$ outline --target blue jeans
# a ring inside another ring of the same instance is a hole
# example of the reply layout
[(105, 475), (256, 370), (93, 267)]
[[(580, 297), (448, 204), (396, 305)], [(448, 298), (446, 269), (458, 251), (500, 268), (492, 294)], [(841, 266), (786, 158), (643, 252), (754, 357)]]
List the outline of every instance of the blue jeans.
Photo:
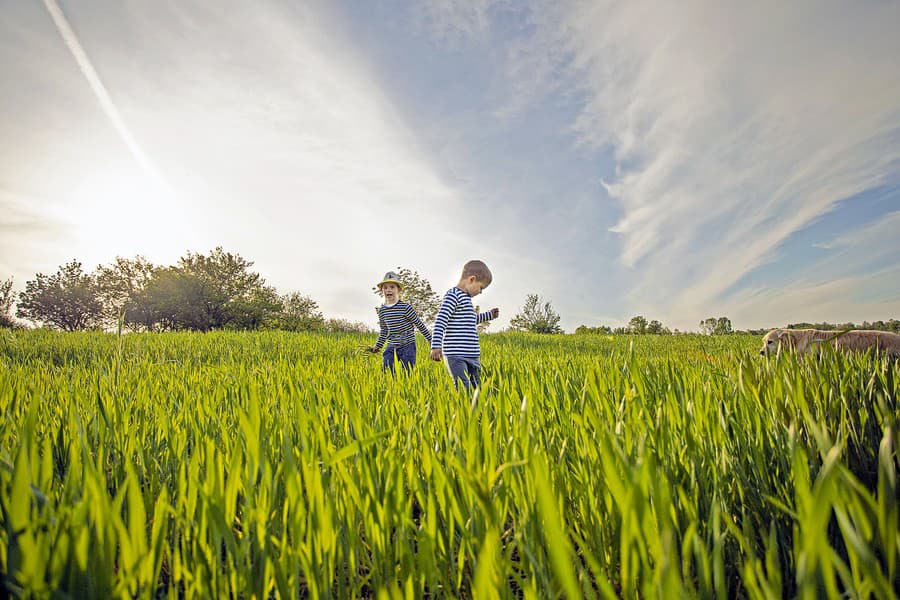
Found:
[(445, 355), (446, 363), (454, 382), (456, 388), (461, 380), (467, 390), (471, 387), (476, 388), (480, 386), (480, 375), (481, 367), (479, 357), (450, 356)]
[(390, 370), (393, 374), (395, 371), (394, 364), (396, 355), (404, 369), (409, 370), (415, 365), (416, 359), (416, 352), (417, 348), (415, 342), (398, 347), (392, 346), (388, 346), (383, 353), (383, 370)]

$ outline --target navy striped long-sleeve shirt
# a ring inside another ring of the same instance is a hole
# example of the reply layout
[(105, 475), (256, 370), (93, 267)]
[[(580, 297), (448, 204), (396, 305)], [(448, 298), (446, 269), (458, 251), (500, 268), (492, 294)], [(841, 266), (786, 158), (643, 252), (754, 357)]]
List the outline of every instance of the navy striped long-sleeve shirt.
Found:
[(432, 336), (427, 327), (409, 303), (399, 301), (392, 305), (383, 305), (377, 308), (380, 328), (380, 333), (374, 346), (375, 351), (379, 351), (386, 342), (389, 347), (398, 347), (415, 342), (415, 332), (414, 327), (418, 329), (427, 340), (431, 341)]
[(455, 286), (446, 292), (435, 322), (431, 345), (431, 349), (441, 349), (444, 355), (470, 357), (480, 357), (480, 346), (476, 324), (490, 320), (494, 317), (490, 311), (476, 314), (471, 298), (468, 293)]

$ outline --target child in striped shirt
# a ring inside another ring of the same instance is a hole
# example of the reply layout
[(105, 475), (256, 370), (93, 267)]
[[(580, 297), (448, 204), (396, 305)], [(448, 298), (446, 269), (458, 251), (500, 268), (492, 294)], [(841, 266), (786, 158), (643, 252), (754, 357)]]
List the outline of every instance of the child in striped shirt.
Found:
[(389, 271), (377, 286), (384, 298), (384, 304), (376, 309), (379, 319), (380, 333), (374, 346), (369, 348), (370, 352), (376, 353), (386, 344), (383, 356), (383, 369), (394, 372), (395, 355), (405, 369), (410, 369), (415, 365), (416, 357), (415, 326), (430, 343), (432, 336), (427, 327), (410, 304), (400, 300), (402, 285), (397, 274)]
[(485, 263), (479, 260), (471, 260), (464, 265), (461, 278), (458, 284), (446, 292), (435, 322), (431, 345), (430, 357), (437, 361), (444, 360), (457, 388), (460, 379), (467, 389), (480, 386), (480, 348), (476, 324), (498, 318), (500, 309), (496, 308), (477, 315), (472, 302), (472, 297), (477, 296), (492, 283), (492, 275)]

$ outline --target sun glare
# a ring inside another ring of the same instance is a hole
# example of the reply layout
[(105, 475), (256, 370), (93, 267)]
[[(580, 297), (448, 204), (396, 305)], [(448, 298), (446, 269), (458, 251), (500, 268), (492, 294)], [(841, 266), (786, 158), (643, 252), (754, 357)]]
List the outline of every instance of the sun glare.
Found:
[(187, 215), (172, 190), (141, 175), (99, 171), (85, 177), (77, 187), (73, 188), (60, 217), (70, 228), (69, 240), (74, 246), (72, 254), (83, 262), (92, 261), (107, 261), (118, 255), (128, 257), (141, 254), (152, 260), (175, 260), (186, 248), (194, 246), (191, 223), (187, 223)]

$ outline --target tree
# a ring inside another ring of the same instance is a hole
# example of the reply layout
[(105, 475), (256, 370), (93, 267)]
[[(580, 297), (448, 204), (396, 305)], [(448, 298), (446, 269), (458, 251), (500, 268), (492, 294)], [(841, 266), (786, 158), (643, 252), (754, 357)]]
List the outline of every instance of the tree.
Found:
[(230, 318), (227, 327), (231, 329), (248, 330), (263, 328), (275, 325), (283, 309), (283, 303), (275, 288), (268, 286), (260, 286), (232, 300), (228, 310)]
[(38, 273), (36, 279), (26, 282), (26, 290), (20, 293), (17, 316), (58, 329), (73, 331), (100, 326), (102, 322), (102, 304), (98, 296), (97, 284), (93, 276), (84, 273), (80, 262), (74, 260), (60, 268), (55, 274), (48, 276)]
[(613, 333), (613, 329), (608, 326), (600, 326), (592, 327), (582, 324), (575, 330), (575, 334), (582, 335), (588, 334), (601, 335), (609, 335)]
[(717, 318), (713, 317), (712, 316), (699, 322), (701, 333), (708, 335), (722, 335), (734, 333), (730, 319), (727, 317), (721, 317)]
[(631, 318), (628, 325), (628, 332), (636, 334), (643, 334), (647, 333), (647, 329), (648, 323), (646, 318), (640, 315)]
[(559, 325), (560, 317), (552, 308), (550, 301), (541, 304), (541, 298), (536, 294), (529, 294), (521, 311), (510, 320), (510, 328), (515, 331), (524, 331), (543, 334), (554, 334), (563, 332)]
[(365, 323), (358, 321), (350, 321), (345, 319), (333, 318), (325, 321), (325, 331), (332, 333), (350, 333), (359, 334), (374, 333), (374, 329)]
[(14, 304), (15, 296), (13, 292), (13, 278), (10, 278), (0, 283), (0, 328), (15, 328), (17, 325), (13, 316), (12, 309)]
[(732, 323), (729, 318), (725, 317), (719, 317), (716, 322), (714, 333), (718, 335), (724, 335), (733, 333)]
[(207, 255), (189, 253), (180, 259), (176, 266), (155, 269), (149, 282), (126, 309), (126, 320), (153, 330), (184, 329), (206, 331), (223, 328), (250, 329), (265, 326), (280, 309), (281, 304), (274, 289), (264, 285), (264, 280), (260, 275), (249, 270), (253, 263), (238, 255), (224, 252), (220, 246)]
[(176, 268), (185, 280), (183, 284), (192, 305), (186, 324), (190, 324), (190, 328), (205, 331), (226, 327), (235, 316), (230, 305), (263, 286), (264, 281), (260, 275), (249, 271), (253, 263), (236, 254), (226, 253), (220, 246), (207, 255), (189, 253), (180, 259)]
[(700, 321), (699, 325), (701, 333), (708, 335), (712, 335), (715, 331), (717, 320), (716, 318), (712, 317)]
[(150, 280), (125, 307), (125, 322), (131, 326), (138, 326), (150, 331), (161, 331), (190, 328), (184, 325), (186, 319), (186, 305), (189, 310), (189, 302), (187, 290), (188, 282), (184, 276), (173, 267), (166, 267), (155, 270)]
[[(98, 288), (98, 296), (103, 306), (103, 320), (108, 327), (117, 323), (121, 314), (126, 311), (128, 306), (135, 302), (139, 293), (149, 284), (157, 267), (142, 256), (138, 255), (133, 259), (126, 259), (118, 256), (113, 263), (107, 266), (99, 265), (95, 271), (95, 275)], [(131, 322), (132, 326), (140, 323)]]
[(275, 327), (290, 331), (310, 331), (321, 330), (325, 328), (325, 320), (317, 304), (313, 299), (298, 292), (292, 292), (281, 297), (282, 307), (277, 317)]
[[(423, 321), (432, 325), (440, 308), (441, 298), (433, 289), (429, 281), (411, 269), (398, 267), (396, 271), (398, 278), (402, 284), (402, 299), (411, 305)], [(382, 295), (377, 286), (372, 289), (378, 295)]]
[(658, 335), (663, 334), (670, 334), (669, 330), (659, 321), (654, 319), (650, 321), (646, 328), (646, 334), (654, 334)]

